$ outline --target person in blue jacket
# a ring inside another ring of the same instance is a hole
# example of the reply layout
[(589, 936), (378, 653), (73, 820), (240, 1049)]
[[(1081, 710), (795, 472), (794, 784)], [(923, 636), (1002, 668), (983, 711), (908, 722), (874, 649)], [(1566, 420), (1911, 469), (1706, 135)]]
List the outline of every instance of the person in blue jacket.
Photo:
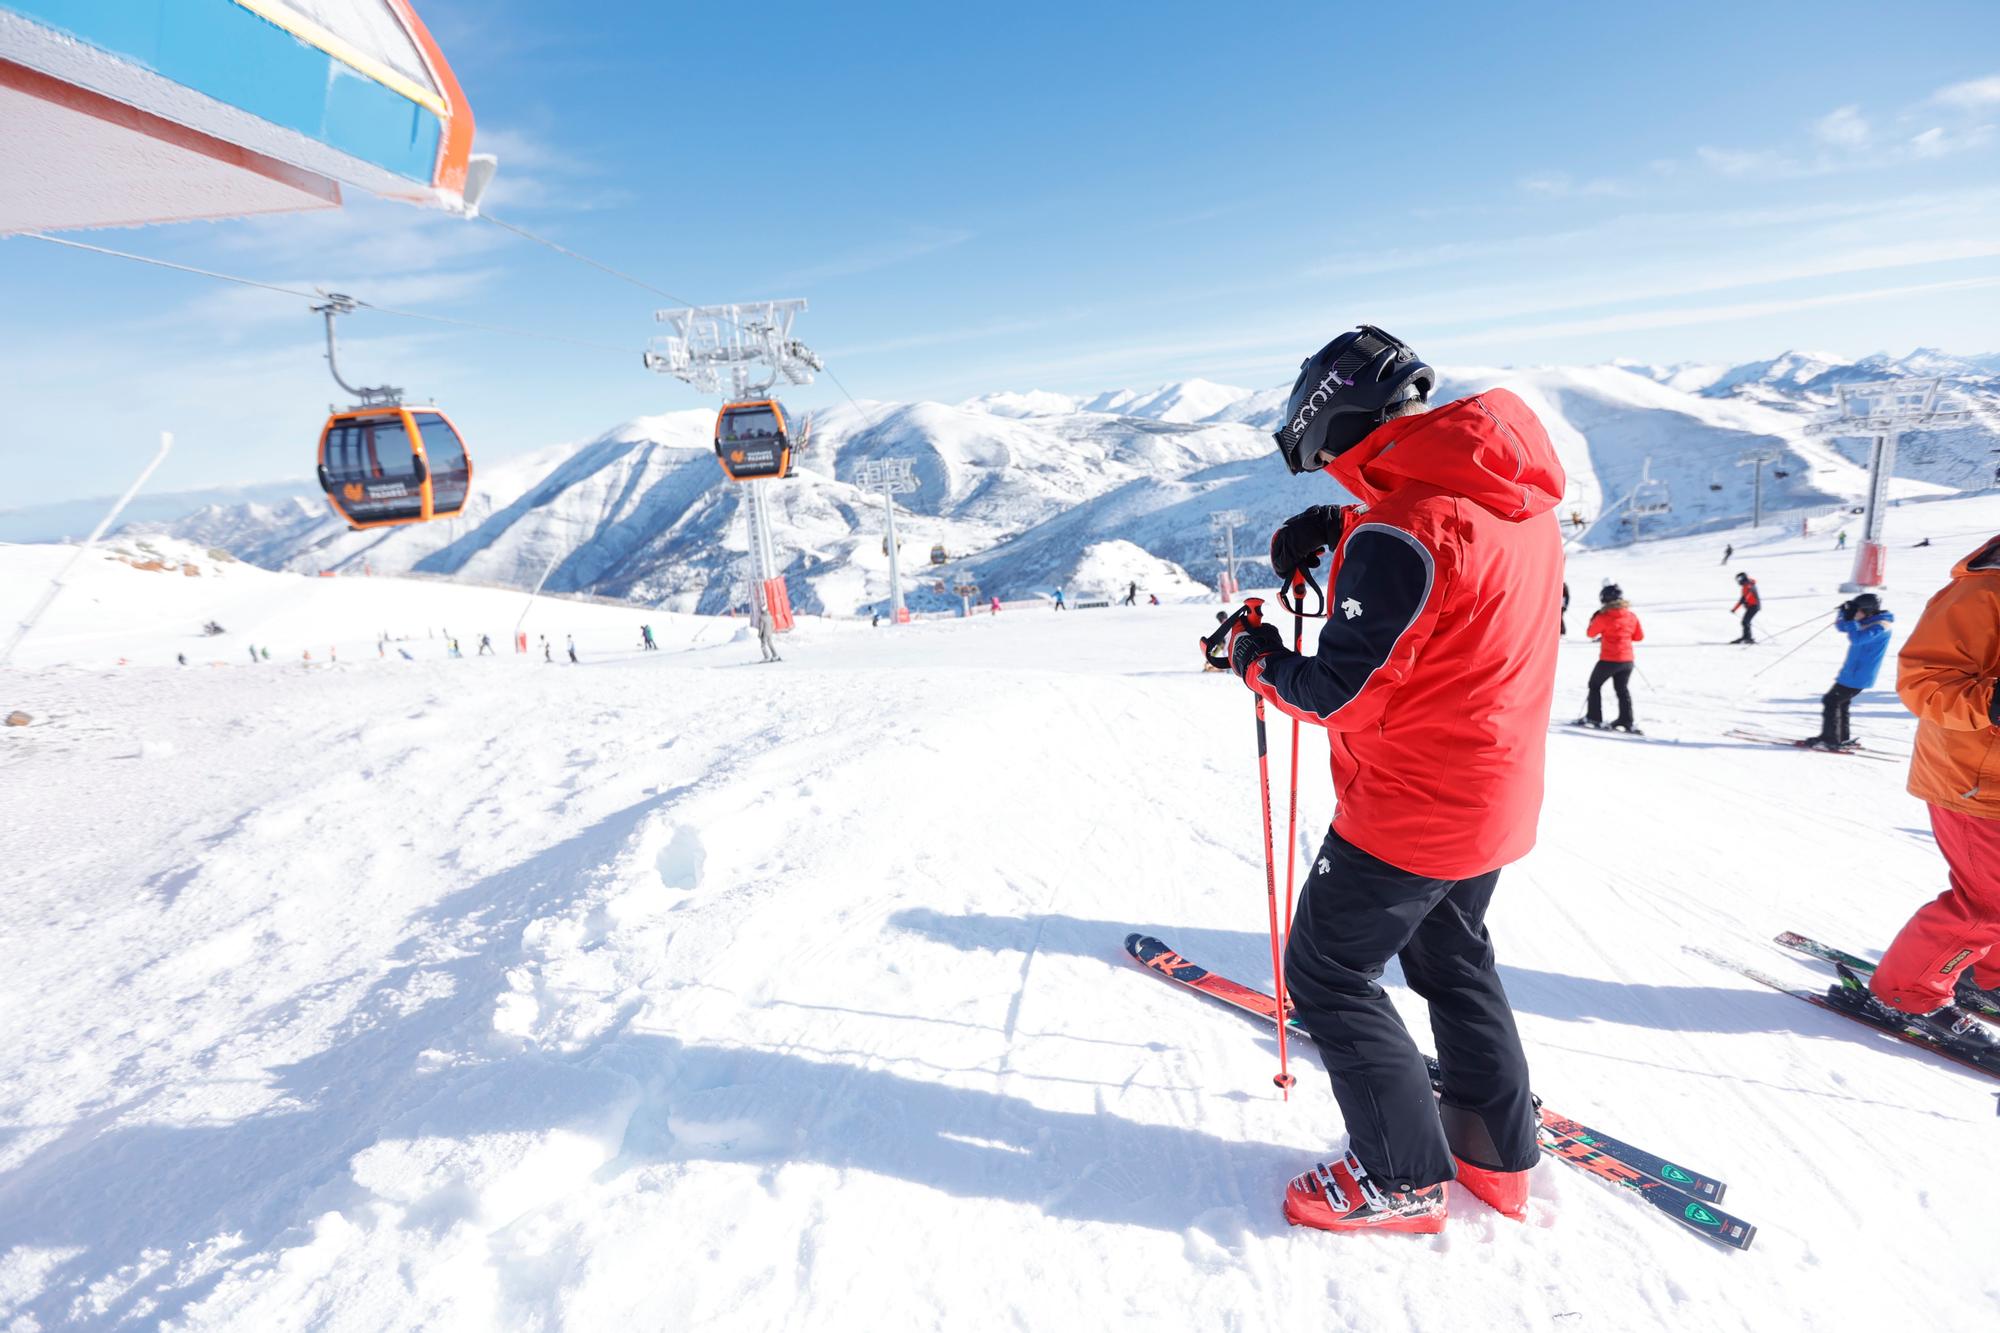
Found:
[(1858, 748), (1859, 743), (1852, 738), (1849, 723), (1850, 701), (1875, 684), (1891, 638), (1892, 614), (1882, 607), (1877, 594), (1863, 593), (1840, 606), (1834, 626), (1849, 639), (1845, 660), (1833, 687), (1822, 698), (1823, 715), (1821, 735), (1802, 743), (1808, 747), (1833, 750)]

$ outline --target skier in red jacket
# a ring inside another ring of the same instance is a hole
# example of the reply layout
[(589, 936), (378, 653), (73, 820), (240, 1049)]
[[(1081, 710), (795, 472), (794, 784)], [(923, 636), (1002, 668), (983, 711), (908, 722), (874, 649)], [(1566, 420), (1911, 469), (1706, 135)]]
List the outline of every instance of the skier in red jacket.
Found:
[(1601, 690), (1606, 681), (1612, 684), (1618, 705), (1618, 716), (1611, 726), (1615, 729), (1636, 735), (1641, 734), (1635, 726), (1629, 682), (1636, 664), (1633, 644), (1644, 640), (1643, 627), (1616, 584), (1606, 584), (1600, 591), (1601, 607), (1592, 616), (1587, 626), (1587, 637), (1600, 640), (1600, 658), (1589, 679), (1586, 713), (1576, 724), (1602, 729)]
[(1755, 580), (1745, 573), (1739, 572), (1734, 577), (1740, 591), (1739, 599), (1730, 609), (1732, 613), (1739, 609), (1743, 611), (1740, 636), (1731, 643), (1748, 644), (1755, 642), (1752, 632), (1752, 623), (1761, 609), (1761, 600)]
[[(1292, 1223), (1335, 1230), (1439, 1231), (1452, 1178), (1511, 1217), (1526, 1213), (1526, 1174), (1539, 1155), (1527, 1066), (1483, 921), (1501, 868), (1530, 850), (1542, 797), (1544, 748), (1559, 641), (1546, 628), (1559, 614), (1564, 555), (1554, 511), (1566, 479), (1541, 423), (1519, 398), (1501, 389), (1429, 409), (1436, 373), (1390, 334), (1367, 325), (1337, 338), (1304, 363), (1276, 441), (1294, 473), (1321, 467), (1364, 505), (1306, 509), (1273, 535), (1273, 567), (1284, 580), (1331, 549), (1329, 615), (1313, 655), (1292, 654), (1273, 625), (1241, 626), (1231, 642), (1231, 669), (1278, 709), (1329, 730), (1338, 811), (1298, 902), (1284, 964), (1297, 1015), (1323, 1052), (1351, 1138), (1347, 1154), (1291, 1181), (1284, 1208)], [(1409, 987), (1428, 1001), (1442, 1075), (1441, 1098), (1379, 979), (1389, 958), (1400, 958)]]

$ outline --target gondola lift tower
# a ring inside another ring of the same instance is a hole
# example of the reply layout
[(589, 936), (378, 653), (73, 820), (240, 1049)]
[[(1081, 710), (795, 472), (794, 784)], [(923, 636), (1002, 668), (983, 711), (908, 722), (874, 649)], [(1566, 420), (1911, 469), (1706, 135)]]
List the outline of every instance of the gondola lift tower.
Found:
[(726, 474), (742, 487), (752, 578), (751, 614), (759, 629), (778, 633), (793, 627), (789, 598), (775, 555), (768, 501), (762, 485), (790, 475), (794, 451), (805, 448), (810, 428), (794, 439), (782, 406), (768, 391), (781, 377), (792, 385), (808, 385), (823, 366), (820, 356), (791, 334), (794, 319), (807, 308), (804, 298), (656, 311), (656, 321), (673, 326), (674, 333), (656, 338), (643, 357), (647, 369), (677, 377), (703, 393), (721, 393), (726, 372), (730, 391), (717, 415), (716, 452)]
[(1832, 415), (1806, 425), (1807, 434), (1838, 437), (1872, 437), (1869, 484), (1862, 532), (1850, 581), (1841, 584), (1842, 592), (1853, 593), (1885, 587), (1886, 569), (1885, 520), (1899, 439), (1903, 432), (1938, 424), (1954, 424), (1969, 419), (1970, 413), (1963, 408), (1941, 404), (1942, 379), (1930, 378), (1837, 385), (1838, 403)]

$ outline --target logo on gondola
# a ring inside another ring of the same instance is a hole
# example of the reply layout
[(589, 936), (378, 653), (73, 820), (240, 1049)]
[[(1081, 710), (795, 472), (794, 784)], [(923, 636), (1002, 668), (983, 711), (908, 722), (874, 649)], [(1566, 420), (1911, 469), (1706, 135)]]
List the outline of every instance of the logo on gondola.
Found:
[(363, 499), (365, 491), (362, 485), (357, 482), (348, 482), (342, 488), (342, 494), (349, 502), (358, 502)]

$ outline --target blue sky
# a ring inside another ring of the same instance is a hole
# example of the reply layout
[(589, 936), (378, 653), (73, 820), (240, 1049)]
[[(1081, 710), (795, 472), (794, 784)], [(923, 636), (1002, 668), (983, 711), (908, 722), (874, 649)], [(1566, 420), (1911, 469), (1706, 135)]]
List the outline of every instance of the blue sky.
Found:
[[(417, 0), (473, 100), (482, 147), (502, 156), (490, 210), (698, 302), (804, 295), (812, 306), (798, 327), (857, 397), (958, 399), (996, 389), (1102, 390), (1199, 376), (1256, 387), (1287, 379), (1301, 357), (1344, 326), (1376, 321), (1446, 364), (1755, 359), (1787, 349), (2000, 351), (2000, 4), (1921, 3), (1891, 20), (1878, 4), (1417, 6), (1307, 5), (717, 6), (488, 0)], [(16, 240), (0, 241), (0, 445), (9, 480), (0, 507), (116, 491), (162, 427), (181, 441), (157, 488), (299, 479), (330, 398), (315, 320), (301, 302)], [(292, 285), (327, 285), (388, 305), (539, 330), (598, 346), (538, 342), (362, 315), (344, 330), (349, 377), (435, 395), (487, 461), (705, 399), (639, 365), (655, 308), (668, 303), (491, 228), (356, 197), (338, 214), (94, 233), (84, 239)], [(792, 396), (806, 406), (838, 397), (826, 380)]]

